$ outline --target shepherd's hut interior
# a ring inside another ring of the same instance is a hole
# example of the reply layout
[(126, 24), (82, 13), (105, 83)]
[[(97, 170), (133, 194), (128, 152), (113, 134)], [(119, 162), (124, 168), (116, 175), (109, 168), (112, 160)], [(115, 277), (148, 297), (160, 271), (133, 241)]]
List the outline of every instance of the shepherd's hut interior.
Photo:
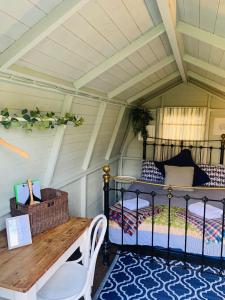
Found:
[(225, 300), (225, 71), (225, 0), (0, 0), (0, 231), (0, 300), (201, 300)]

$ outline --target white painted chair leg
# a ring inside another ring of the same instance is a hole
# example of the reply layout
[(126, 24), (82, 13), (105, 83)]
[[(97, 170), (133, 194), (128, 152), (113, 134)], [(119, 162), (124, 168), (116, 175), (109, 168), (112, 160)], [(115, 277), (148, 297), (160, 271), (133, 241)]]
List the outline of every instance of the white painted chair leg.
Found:
[(91, 289), (89, 289), (85, 292), (84, 296), (84, 300), (92, 300), (91, 295)]

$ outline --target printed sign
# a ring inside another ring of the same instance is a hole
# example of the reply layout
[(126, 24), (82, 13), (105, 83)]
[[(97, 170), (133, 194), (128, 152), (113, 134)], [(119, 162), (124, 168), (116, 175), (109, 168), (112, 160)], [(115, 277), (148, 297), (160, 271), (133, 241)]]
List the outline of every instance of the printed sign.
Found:
[(32, 239), (30, 226), (29, 215), (28, 214), (9, 218), (6, 219), (6, 226), (8, 245), (8, 249), (12, 249), (27, 245), (32, 244)]

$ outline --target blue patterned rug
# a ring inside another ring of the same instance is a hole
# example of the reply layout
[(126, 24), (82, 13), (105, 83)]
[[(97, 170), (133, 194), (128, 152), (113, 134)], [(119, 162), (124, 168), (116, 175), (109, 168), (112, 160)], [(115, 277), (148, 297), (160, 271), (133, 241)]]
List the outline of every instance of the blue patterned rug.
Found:
[(170, 266), (166, 265), (166, 261), (164, 259), (156, 257), (152, 258), (148, 256), (138, 256), (129, 252), (129, 253), (117, 255), (105, 279), (95, 295), (94, 300), (152, 300), (150, 299), (159, 300), (221, 300), (225, 299), (225, 278), (214, 274), (217, 270), (207, 267), (204, 268), (205, 272), (199, 272), (199, 265), (196, 265), (187, 263), (188, 268), (183, 268), (184, 263), (174, 260), (170, 261)]

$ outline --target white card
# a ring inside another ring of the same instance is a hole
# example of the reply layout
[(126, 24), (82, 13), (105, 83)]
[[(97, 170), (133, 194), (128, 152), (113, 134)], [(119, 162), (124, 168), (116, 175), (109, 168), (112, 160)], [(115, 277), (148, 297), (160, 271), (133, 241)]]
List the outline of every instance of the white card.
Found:
[(32, 239), (30, 226), (29, 215), (28, 214), (9, 218), (6, 219), (6, 226), (8, 245), (8, 249), (12, 249), (27, 245), (32, 244)]

